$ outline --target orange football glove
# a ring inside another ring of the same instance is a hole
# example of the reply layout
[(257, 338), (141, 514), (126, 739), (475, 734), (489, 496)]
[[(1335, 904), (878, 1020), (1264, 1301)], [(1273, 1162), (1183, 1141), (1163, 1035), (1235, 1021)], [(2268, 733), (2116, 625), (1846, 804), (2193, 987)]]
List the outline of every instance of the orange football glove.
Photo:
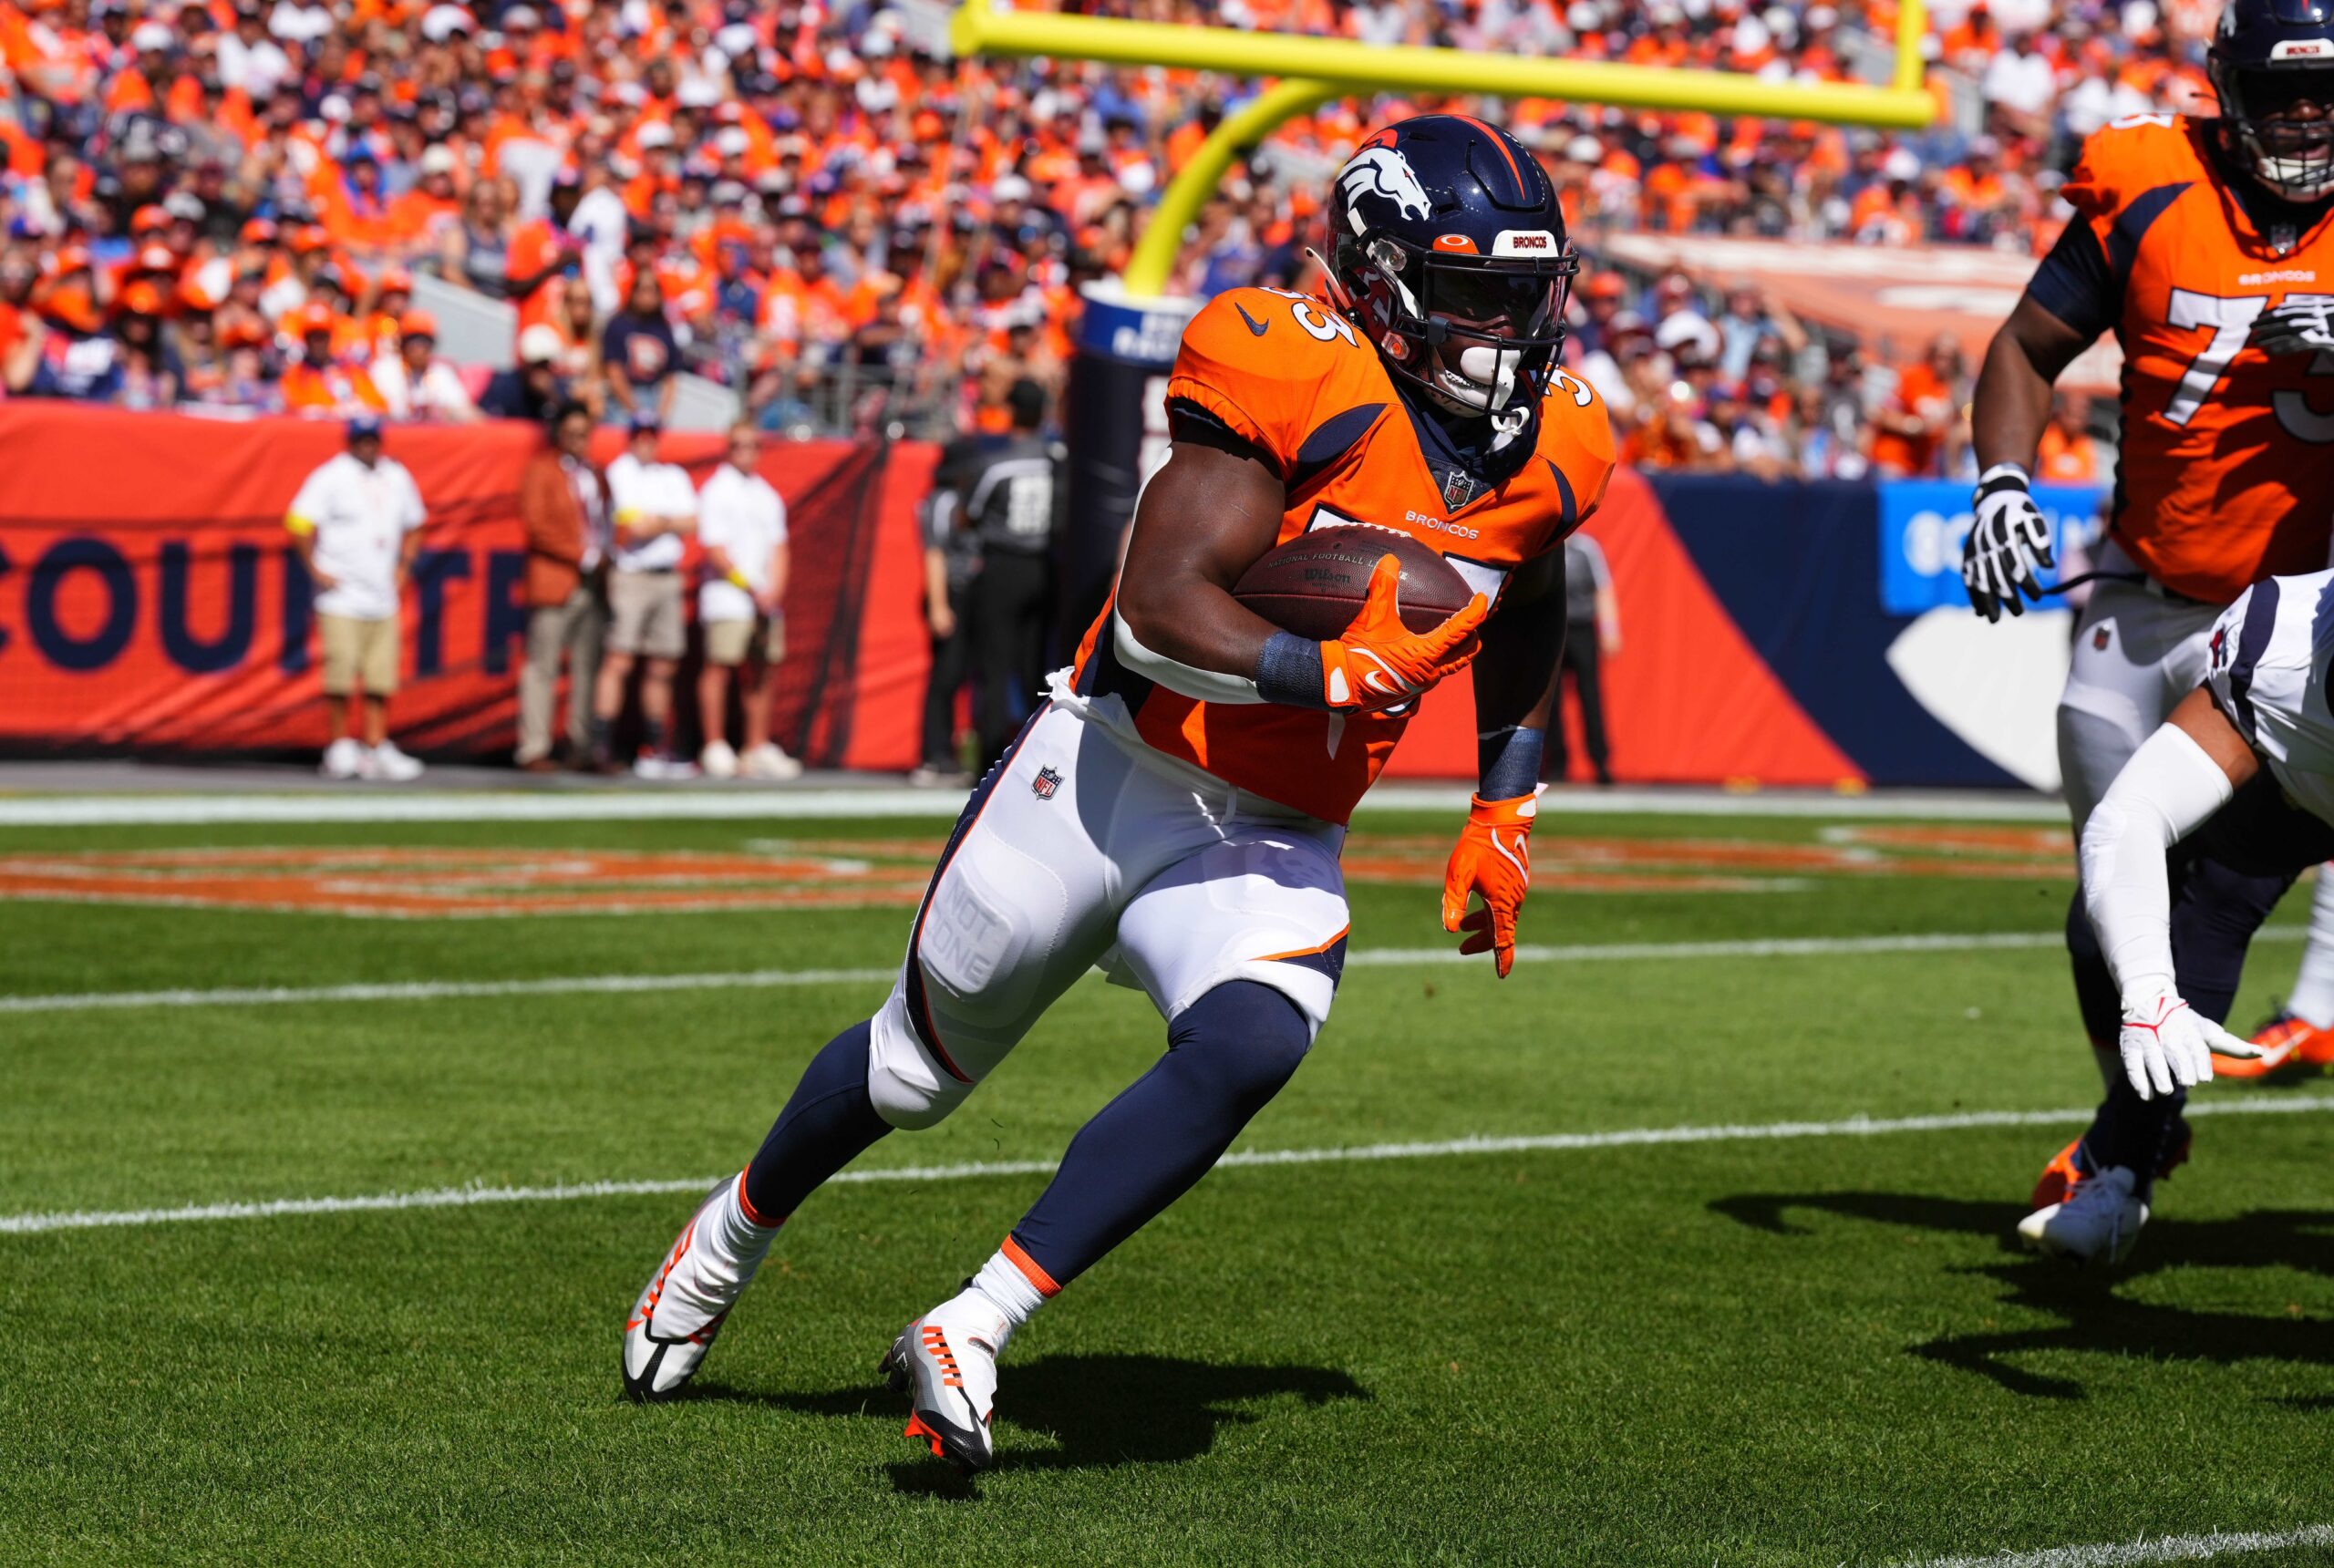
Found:
[[(1528, 839), (1536, 816), (1536, 793), (1497, 802), (1472, 796), (1469, 819), (1447, 865), (1441, 914), (1446, 931), (1470, 933), (1460, 950), (1463, 955), (1493, 951), (1498, 976), (1505, 978), (1514, 962), (1516, 918), (1531, 882)], [(1481, 893), (1485, 907), (1468, 913), (1470, 893)]]
[(1390, 553), (1380, 560), (1371, 576), (1364, 605), (1339, 638), (1320, 643), (1325, 701), (1332, 712), (1370, 711), (1400, 706), (1472, 662), (1480, 649), (1475, 634), (1488, 614), (1489, 601), (1481, 593), (1427, 633), (1410, 633), (1399, 617), (1398, 601), (1400, 564)]

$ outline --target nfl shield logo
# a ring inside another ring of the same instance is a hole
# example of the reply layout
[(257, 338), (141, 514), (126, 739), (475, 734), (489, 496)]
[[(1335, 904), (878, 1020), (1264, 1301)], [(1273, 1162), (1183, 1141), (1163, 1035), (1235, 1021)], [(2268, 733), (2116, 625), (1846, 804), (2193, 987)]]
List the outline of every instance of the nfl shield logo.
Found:
[(1055, 796), (1062, 780), (1061, 775), (1051, 767), (1046, 767), (1033, 779), (1031, 787), (1034, 795), (1040, 799), (1050, 799)]
[(1472, 498), (1476, 486), (1475, 480), (1469, 475), (1454, 469), (1447, 471), (1443, 493), (1446, 508), (1452, 512), (1463, 509)]
[(2109, 627), (2102, 625), (2094, 632), (2092, 643), (2095, 649), (2104, 651), (2111, 644), (2111, 631)]

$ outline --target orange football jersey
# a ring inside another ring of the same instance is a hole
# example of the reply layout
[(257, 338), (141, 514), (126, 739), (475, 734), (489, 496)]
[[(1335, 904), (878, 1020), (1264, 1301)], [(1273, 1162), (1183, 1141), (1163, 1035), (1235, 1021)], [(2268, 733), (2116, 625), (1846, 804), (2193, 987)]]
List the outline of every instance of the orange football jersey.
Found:
[[(1348, 319), (1318, 298), (1274, 289), (1241, 288), (1216, 296), (1187, 326), (1166, 397), (1195, 407), (1261, 451), (1279, 469), (1287, 495), (1277, 543), (1317, 528), (1359, 522), (1401, 531), (1430, 545), (1494, 603), (1513, 568), (1560, 545), (1601, 503), (1615, 458), (1607, 411), (1586, 384), (1559, 374), (1540, 407), (1535, 451), (1490, 489), (1451, 469), (1439, 477), (1417, 427), (1380, 358)], [(1071, 679), (1083, 696), (1121, 695), (1143, 741), (1238, 787), (1326, 820), (1342, 823), (1382, 768), (1408, 723), (1408, 712), (1340, 715), (1276, 705), (1213, 704), (1187, 697), (1130, 673), (1115, 655), (1107, 603), (1081, 645)]]
[(2157, 581), (2191, 598), (2225, 604), (2261, 578), (2324, 569), (2334, 511), (2334, 369), (2306, 355), (2269, 356), (2248, 345), (2249, 332), (2261, 312), (2293, 296), (2334, 292), (2334, 222), (2322, 218), (2308, 230), (2264, 234), (2237, 199), (2206, 142), (2212, 122), (2147, 114), (2117, 121), (2091, 136), (2063, 193), (2098, 242), (2112, 286), (2121, 284), (2111, 324), (2125, 358), (2122, 397), (2122, 442), (2111, 528), (2122, 547)]

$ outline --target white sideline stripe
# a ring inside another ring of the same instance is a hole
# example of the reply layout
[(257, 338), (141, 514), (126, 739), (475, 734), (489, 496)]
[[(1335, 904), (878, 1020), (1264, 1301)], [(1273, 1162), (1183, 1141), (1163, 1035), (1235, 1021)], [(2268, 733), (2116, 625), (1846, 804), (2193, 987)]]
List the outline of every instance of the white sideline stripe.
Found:
[[(664, 790), (398, 791), (36, 796), (0, 798), (0, 828), (140, 825), (870, 819), (952, 820), (964, 805), (964, 792), (873, 785), (853, 789), (752, 789), (720, 787)], [(1541, 800), (1542, 816), (1619, 814), (1839, 820), (1920, 819), (1936, 820), (2064, 823), (2066, 808), (2045, 796), (2011, 791), (1991, 794), (1910, 791), (1843, 795), (1817, 791), (1735, 792), (1701, 787), (1549, 791)], [(1465, 810), (1472, 792), (1466, 785), (1391, 784), (1372, 789), (1359, 804), (1361, 813), (1397, 810)]]
[(2202, 1561), (2307, 1546), (2334, 1545), (2334, 1525), (2318, 1524), (2276, 1532), (2223, 1532), (2161, 1537), (2124, 1542), (2066, 1546), (2025, 1553), (2007, 1553), (1986, 1556), (1958, 1556), (1924, 1560), (1909, 1568), (2122, 1568), (2126, 1565)]
[[(745, 989), (889, 982), (898, 971), (888, 967), (747, 971), (665, 975), (590, 975), (476, 982), (398, 982), (304, 987), (186, 988), (166, 990), (0, 995), (0, 1015), (108, 1009), (439, 1000), (535, 995), (645, 993), (736, 988)], [(1524, 963), (1576, 963), (1876, 954), (2038, 949), (2058, 945), (2063, 935), (2056, 931), (1979, 934), (1909, 934), (1885, 936), (1719, 940), (1697, 942), (1519, 946), (1516, 957)], [(1361, 949), (1348, 954), (1348, 967), (1388, 967), (1487, 963), (1481, 955), (1462, 956), (1453, 948)], [(2260, 931), (2256, 941), (2298, 941), (2302, 927), (2278, 927)]]
[[(1644, 1146), (1775, 1140), (2083, 1123), (2093, 1114), (2087, 1107), (2040, 1111), (1984, 1111), (1884, 1119), (1856, 1117), (1834, 1121), (1689, 1126), (1563, 1134), (1488, 1137), (1355, 1146), (1232, 1151), (1218, 1161), (1218, 1168), (1275, 1167), (1524, 1152), (1565, 1152)], [(273, 1218), (360, 1212), (429, 1209), (706, 1191), (727, 1176), (517, 1187), (470, 1186), (366, 1195), (217, 1203), (162, 1209), (0, 1214), (0, 1235), (202, 1221)], [(844, 1171), (830, 1179), (830, 1184), (912, 1183), (1051, 1173), (1058, 1161), (1009, 1161)], [(2334, 1095), (2190, 1103), (2185, 1115), (2277, 1115), (2334, 1111)]]

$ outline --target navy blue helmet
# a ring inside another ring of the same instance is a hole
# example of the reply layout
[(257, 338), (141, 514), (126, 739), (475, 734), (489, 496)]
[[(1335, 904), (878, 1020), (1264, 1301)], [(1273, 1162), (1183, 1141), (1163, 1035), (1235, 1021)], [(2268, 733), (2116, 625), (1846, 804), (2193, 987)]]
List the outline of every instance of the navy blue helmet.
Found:
[(2334, 192), (2334, 0), (2229, 0), (2208, 55), (2208, 72), (2220, 103), (2222, 132), (2230, 150), (2266, 187), (2289, 201), (2310, 203)]
[(1445, 406), (1462, 413), (1501, 413), (1524, 390), (1534, 401), (1544, 394), (1562, 339), (1566, 294), (1578, 268), (1554, 185), (1529, 151), (1506, 132), (1470, 117), (1433, 113), (1399, 121), (1369, 136), (1335, 178), (1326, 205), (1324, 254), (1339, 304), (1364, 329), (1392, 371), (1421, 386)]

